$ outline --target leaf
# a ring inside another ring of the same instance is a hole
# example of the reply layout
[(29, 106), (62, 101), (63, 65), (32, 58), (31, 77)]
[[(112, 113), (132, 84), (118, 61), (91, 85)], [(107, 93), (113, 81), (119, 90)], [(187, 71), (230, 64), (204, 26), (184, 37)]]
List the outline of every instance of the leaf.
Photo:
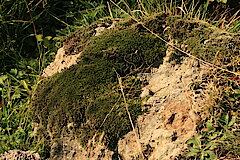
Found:
[(193, 144), (195, 146), (201, 147), (201, 142), (200, 138), (203, 136), (200, 135), (198, 136), (188, 140), (187, 141), (186, 143), (189, 144)]
[(52, 39), (52, 36), (47, 36), (44, 38), (48, 40), (48, 41)]
[(18, 73), (17, 69), (11, 69), (10, 72), (11, 74), (16, 75), (17, 75), (17, 71)]
[(210, 131), (213, 129), (212, 119), (211, 119), (207, 121), (206, 124), (207, 129)]
[(13, 100), (14, 100), (21, 97), (21, 94), (16, 92), (11, 96), (12, 101)]
[(25, 130), (21, 127), (20, 127), (16, 130), (16, 134), (20, 134), (18, 135), (22, 134), (20, 135), (26, 135)]
[(8, 131), (12, 130), (12, 128), (8, 127), (5, 129)]
[(236, 121), (236, 117), (234, 115), (231, 119), (231, 120), (228, 124), (229, 127), (233, 125)]
[(29, 91), (29, 88), (25, 80), (21, 80), (21, 82), (24, 88), (28, 91)]
[(218, 133), (212, 133), (212, 135), (208, 137), (208, 138), (212, 140), (215, 139), (218, 135)]
[(8, 77), (6, 75), (2, 75), (1, 77), (0, 75), (0, 84), (4, 84), (4, 82)]
[(207, 151), (205, 151), (201, 153), (201, 159), (205, 160), (203, 159), (206, 159), (203, 157), (208, 157), (208, 155)]
[(185, 155), (188, 157), (196, 156), (198, 154), (195, 152), (189, 152)]
[(225, 124), (228, 124), (229, 119), (229, 115), (227, 113), (225, 116)]
[(210, 142), (209, 145), (210, 146), (209, 150), (213, 150), (219, 146), (219, 144), (215, 142)]
[(36, 39), (38, 42), (43, 41), (43, 35), (42, 34), (38, 34), (37, 36), (36, 34)]
[(48, 48), (50, 45), (50, 44), (49, 40), (45, 39), (44, 38), (44, 43), (43, 44), (44, 48)]
[(187, 157), (195, 156), (201, 151), (199, 149), (191, 148), (189, 149), (191, 150), (187, 153)]
[(18, 73), (18, 77), (22, 77), (24, 75), (23, 71), (19, 71)]
[(195, 148), (191, 148), (190, 151), (192, 152), (199, 153), (201, 151), (199, 149)]
[(186, 144), (192, 144), (193, 142), (193, 137), (192, 139), (188, 139), (186, 142)]
[(216, 154), (212, 151), (208, 151), (206, 152), (209, 156), (210, 157), (207, 159), (212, 160), (218, 159), (217, 158)]
[(194, 141), (194, 145), (197, 146), (201, 147), (201, 140), (199, 140), (203, 137), (200, 135), (196, 137)]
[(227, 0), (221, 0), (219, 1), (226, 4), (227, 2)]
[(228, 100), (232, 102), (237, 101), (233, 98), (229, 97)]
[(240, 89), (235, 89), (234, 92), (235, 90), (236, 94), (240, 94)]

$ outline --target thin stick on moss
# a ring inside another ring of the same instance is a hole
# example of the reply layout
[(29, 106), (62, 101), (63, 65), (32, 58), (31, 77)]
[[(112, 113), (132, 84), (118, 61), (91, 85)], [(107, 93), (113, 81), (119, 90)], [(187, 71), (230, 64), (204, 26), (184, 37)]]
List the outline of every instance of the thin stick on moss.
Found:
[(142, 149), (140, 141), (139, 136), (136, 131), (133, 123), (131, 115), (129, 111), (128, 106), (124, 92), (122, 82), (122, 80), (120, 76), (114, 68), (115, 73), (116, 72), (120, 88), (123, 98), (126, 110), (131, 124), (131, 126), (133, 130), (136, 140), (137, 144), (138, 142), (140, 152), (143, 156), (145, 159), (146, 157), (143, 152)]
[[(117, 101), (113, 106), (106, 116), (105, 117), (101, 124), (99, 128), (101, 128), (107, 119), (108, 117), (114, 109), (121, 98), (120, 96)], [(96, 132), (93, 137), (96, 137), (97, 136), (97, 132)], [(100, 140), (100, 142), (101, 142), (101, 141)]]
[(101, 128), (105, 122), (108, 117), (116, 106), (119, 101), (121, 97), (122, 96), (120, 96), (116, 103), (114, 105), (109, 112), (105, 117), (99, 128)]

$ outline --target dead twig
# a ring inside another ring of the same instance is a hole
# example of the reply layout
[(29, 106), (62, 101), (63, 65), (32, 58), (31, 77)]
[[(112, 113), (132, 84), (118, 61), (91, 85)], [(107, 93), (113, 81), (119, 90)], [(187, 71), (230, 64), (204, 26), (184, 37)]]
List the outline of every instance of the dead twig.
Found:
[(134, 126), (132, 118), (128, 108), (128, 106), (124, 92), (123, 86), (122, 84), (122, 80), (120, 76), (114, 68), (115, 73), (116, 72), (120, 88), (123, 98), (126, 110), (131, 124), (131, 126), (133, 130), (136, 140), (136, 141), (138, 144), (140, 153), (142, 154), (145, 159), (147, 159), (142, 150), (142, 149), (139, 137)]

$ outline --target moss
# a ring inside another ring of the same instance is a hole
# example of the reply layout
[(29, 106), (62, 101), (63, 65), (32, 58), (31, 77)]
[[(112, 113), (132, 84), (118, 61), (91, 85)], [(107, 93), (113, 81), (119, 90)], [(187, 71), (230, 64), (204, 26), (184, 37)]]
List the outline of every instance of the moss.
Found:
[(234, 34), (228, 33), (223, 31), (218, 28), (214, 27), (209, 24), (205, 22), (195, 20), (183, 19), (179, 17), (170, 17), (166, 19), (166, 24), (170, 27), (166, 34), (172, 35), (172, 38), (178, 42), (178, 46), (180, 49), (183, 44), (187, 46), (187, 50), (193, 55), (203, 60), (227, 69), (233, 71), (237, 71), (239, 67), (236, 60), (239, 54), (238, 50), (240, 49), (240, 38), (239, 34)]
[[(93, 29), (97, 27), (97, 24), (92, 24), (87, 28), (83, 28), (79, 29), (79, 31), (69, 36), (62, 40), (62, 41), (64, 44), (65, 53), (69, 55), (72, 54), (80, 53), (83, 49), (84, 48), (86, 43), (95, 33), (95, 29)], [(80, 37), (82, 38), (79, 38)]]
[(155, 33), (157, 33), (163, 35), (164, 28), (166, 24), (166, 20), (168, 17), (166, 13), (159, 13), (155, 14), (149, 17), (149, 16), (142, 20), (145, 26)]
[[(86, 144), (87, 140), (91, 138), (96, 134), (106, 133), (104, 141), (110, 149), (114, 150), (116, 146), (118, 139), (131, 130), (130, 124), (118, 83), (116, 72), (122, 77), (127, 77), (123, 79), (124, 90), (131, 115), (134, 122), (139, 114), (142, 114), (141, 101), (139, 97), (141, 87), (141, 82), (135, 78), (132, 78), (126, 75), (134, 75), (139, 70), (155, 63), (161, 63), (165, 53), (165, 44), (155, 37), (146, 32), (140, 32), (130, 27), (131, 28), (120, 30), (112, 30), (105, 34), (100, 36), (88, 38), (84, 45), (85, 47), (79, 60), (78, 64), (73, 66), (61, 73), (57, 74), (41, 83), (37, 89), (33, 104), (32, 111), (34, 121), (40, 123), (43, 127), (43, 132), (40, 134), (50, 138), (56, 138), (70, 135), (79, 138), (83, 144)], [(113, 111), (108, 117), (104, 124), (102, 125), (103, 120), (110, 111), (114, 107)]]

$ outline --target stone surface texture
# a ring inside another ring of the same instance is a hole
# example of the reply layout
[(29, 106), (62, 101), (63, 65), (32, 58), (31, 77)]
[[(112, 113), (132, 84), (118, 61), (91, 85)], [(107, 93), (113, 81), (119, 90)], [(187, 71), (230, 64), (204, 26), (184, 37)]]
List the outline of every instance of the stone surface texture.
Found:
[(189, 58), (185, 58), (181, 64), (176, 64), (174, 65), (165, 61), (155, 72), (147, 74), (141, 78), (146, 80), (150, 83), (143, 89), (142, 97), (146, 96), (150, 92), (154, 94), (145, 102), (145, 106), (148, 106), (148, 112), (138, 117), (136, 128), (136, 132), (139, 134), (137, 138), (133, 131), (129, 132), (118, 144), (118, 150), (123, 159), (130, 160), (148, 159), (151, 160), (166, 160), (173, 159), (181, 153), (186, 147), (185, 142), (195, 134), (196, 130), (196, 122), (198, 118), (197, 112), (200, 108), (200, 104), (203, 102), (204, 96), (204, 90), (200, 90), (197, 92), (190, 89), (190, 86), (193, 81), (201, 80), (207, 68), (203, 65), (200, 65), (196, 60)]
[(39, 154), (34, 151), (28, 151), (14, 150), (10, 150), (6, 152), (0, 156), (0, 160), (41, 160), (41, 158)]
[(51, 76), (56, 73), (58, 73), (67, 68), (68, 68), (73, 65), (77, 63), (77, 59), (81, 54), (82, 53), (71, 55), (69, 55), (65, 54), (65, 50), (63, 46), (62, 48), (59, 49), (55, 57), (55, 58), (54, 62), (50, 63), (51, 64), (46, 67), (48, 68), (45, 68), (43, 72), (42, 77), (47, 77)]
[(87, 145), (84, 149), (79, 143), (79, 142), (65, 138), (54, 143), (51, 147), (50, 157), (49, 160), (86, 160), (108, 160), (112, 158), (113, 152), (108, 150), (105, 146), (99, 143), (94, 142), (94, 140), (90, 141), (89, 142), (88, 147)]

